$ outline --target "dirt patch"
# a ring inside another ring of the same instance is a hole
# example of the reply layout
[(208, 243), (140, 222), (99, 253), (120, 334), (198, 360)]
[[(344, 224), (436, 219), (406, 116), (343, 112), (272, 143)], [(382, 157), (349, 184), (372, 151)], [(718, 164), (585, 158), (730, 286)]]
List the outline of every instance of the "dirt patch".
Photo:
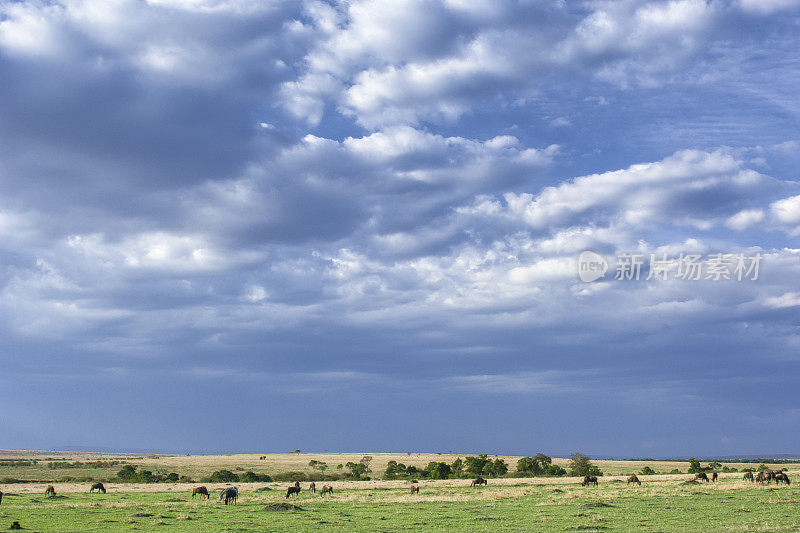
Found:
[(264, 510), (273, 511), (303, 511), (302, 507), (291, 504), (285, 503), (275, 503), (267, 506)]
[(253, 492), (262, 492), (271, 491), (274, 489), (265, 486), (265, 487), (258, 488)]
[(680, 485), (699, 485), (700, 483), (698, 481), (694, 480), (689, 480), (681, 483)]

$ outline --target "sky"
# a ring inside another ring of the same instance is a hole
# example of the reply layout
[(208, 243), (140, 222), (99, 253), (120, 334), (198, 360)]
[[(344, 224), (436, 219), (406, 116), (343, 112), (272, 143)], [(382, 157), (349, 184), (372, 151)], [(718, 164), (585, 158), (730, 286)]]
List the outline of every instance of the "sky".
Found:
[[(800, 0), (553, 1), (539, 0), (0, 0), (0, 449), (157, 449), (186, 452), (405, 451), (653, 457), (800, 454), (800, 99)], [(604, 277), (587, 283), (579, 277), (579, 255), (591, 250), (609, 263)], [(757, 275), (716, 279), (710, 269), (715, 256), (728, 269), (736, 257), (759, 267)], [(698, 281), (677, 275), (690, 256), (706, 268)], [(623, 279), (625, 257), (642, 259), (641, 278)], [(670, 273), (653, 276), (653, 258), (666, 258)]]

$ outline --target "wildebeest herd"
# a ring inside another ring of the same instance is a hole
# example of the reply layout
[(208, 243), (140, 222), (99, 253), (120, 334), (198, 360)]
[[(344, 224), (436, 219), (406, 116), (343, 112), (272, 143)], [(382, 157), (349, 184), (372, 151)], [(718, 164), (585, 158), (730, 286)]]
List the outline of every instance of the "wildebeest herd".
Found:
[[(778, 485), (782, 484), (790, 485), (791, 481), (787, 474), (780, 470), (773, 471), (760, 471), (754, 476), (752, 472), (746, 472), (742, 480), (762, 484), (769, 484), (773, 481)], [(226, 505), (235, 504), (238, 497), (238, 488), (234, 486), (229, 486), (221, 489), (219, 499)], [(713, 472), (711, 478), (704, 472), (697, 473), (691, 481), (717, 482), (718, 474)], [(210, 494), (206, 486), (197, 486), (192, 489), (192, 498), (198, 495), (202, 498), (210, 499)], [(287, 488), (286, 497), (297, 496), (301, 493), (302, 488), (299, 482), (295, 483)], [(581, 482), (581, 486), (593, 485), (598, 487), (598, 477), (586, 475)], [(88, 492), (106, 494), (106, 489), (102, 482), (92, 484)], [(481, 477), (472, 480), (470, 487), (488, 486), (487, 480)], [(45, 496), (51, 498), (57, 497), (54, 485), (48, 485), (45, 491)], [(627, 485), (634, 484), (641, 486), (641, 482), (636, 474), (627, 477)], [(325, 484), (321, 487), (320, 495), (333, 494), (333, 486)], [(419, 494), (420, 488), (417, 484), (410, 488), (410, 494)], [(307, 489), (312, 493), (316, 493), (316, 484), (312, 481)], [(0, 505), (3, 499), (3, 492), (0, 490)]]

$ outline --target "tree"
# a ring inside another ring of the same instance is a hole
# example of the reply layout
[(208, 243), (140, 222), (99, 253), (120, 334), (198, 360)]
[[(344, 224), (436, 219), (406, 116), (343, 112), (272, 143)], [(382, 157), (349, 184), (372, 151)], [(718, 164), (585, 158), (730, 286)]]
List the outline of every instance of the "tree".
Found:
[(563, 476), (567, 475), (567, 471), (563, 468), (554, 464), (550, 464), (547, 468), (544, 475), (551, 476)]
[(570, 475), (582, 477), (589, 476), (599, 476), (603, 474), (598, 468), (592, 464), (588, 456), (577, 452), (576, 452), (571, 455), (568, 466)]
[[(464, 470), (469, 476), (474, 477), (485, 475), (491, 475), (491, 465), (490, 467), (491, 460), (488, 459), (487, 454), (481, 454), (477, 456), (467, 456), (464, 462)], [(489, 466), (488, 471), (487, 471), (487, 465)]]
[(446, 479), (450, 476), (451, 470), (451, 466), (444, 462), (433, 462), (433, 461), (428, 464), (424, 470), (427, 476), (431, 479)]
[(228, 470), (220, 470), (212, 473), (209, 479), (213, 482), (238, 482), (240, 477), (236, 474)]
[(690, 460), (690, 466), (688, 472), (689, 473), (699, 473), (704, 471), (705, 469), (701, 466), (699, 461), (693, 458), (691, 459)]
[(508, 471), (508, 466), (503, 459), (497, 458), (491, 464), (491, 475), (497, 477), (505, 475)]
[(315, 470), (319, 471), (322, 474), (324, 474), (324, 470), (328, 468), (328, 466), (326, 462), (316, 460), (313, 460), (309, 461), (308, 466)]
[(117, 476), (121, 479), (126, 481), (130, 480), (135, 476), (137, 467), (133, 465), (126, 465), (117, 472)]
[(652, 468), (648, 466), (645, 466), (641, 469), (640, 474), (643, 475), (652, 475), (656, 474), (656, 473)]
[(552, 459), (548, 456), (542, 453), (538, 453), (536, 456), (530, 457), (524, 457), (517, 461), (517, 470), (519, 473), (531, 475), (540, 475), (544, 474), (552, 463)]
[(346, 476), (354, 478), (359, 479), (363, 477), (370, 471), (366, 465), (360, 462), (359, 463), (347, 462), (344, 466), (350, 470), (350, 473)]
[(460, 477), (463, 475), (464, 463), (461, 458), (457, 458), (451, 465), (451, 477)]
[(384, 473), (384, 477), (387, 479), (395, 479), (398, 477), (406, 475), (406, 467), (403, 463), (399, 463), (396, 461), (392, 460), (387, 463), (387, 466)]

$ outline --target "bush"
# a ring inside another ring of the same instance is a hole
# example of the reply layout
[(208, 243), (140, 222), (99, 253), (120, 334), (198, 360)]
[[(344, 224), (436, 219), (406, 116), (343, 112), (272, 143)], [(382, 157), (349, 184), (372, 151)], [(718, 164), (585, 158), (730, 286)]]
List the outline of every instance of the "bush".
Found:
[(517, 461), (517, 473), (525, 475), (542, 475), (546, 473), (548, 467), (552, 465), (552, 459), (548, 456), (542, 453), (540, 453), (533, 457), (523, 457)]
[(426, 477), (433, 479), (445, 479), (449, 478), (451, 471), (451, 467), (447, 463), (441, 462), (432, 462), (427, 465), (425, 469)]
[(131, 480), (136, 474), (136, 466), (130, 465), (126, 465), (117, 472), (117, 477), (123, 481), (127, 481)]
[(308, 480), (306, 474), (302, 472), (284, 472), (282, 473), (276, 474), (271, 478), (275, 481), (283, 482), (287, 481), (292, 482), (302, 482)]
[(652, 467), (647, 466), (646, 466), (641, 469), (640, 474), (643, 475), (653, 475), (657, 473), (651, 468)]
[(247, 471), (240, 475), (240, 481), (244, 483), (261, 482), (271, 482), (272, 478), (266, 474), (258, 474), (252, 471)]
[(676, 468), (671, 471), (670, 474), (681, 474), (682, 472), (678, 469)]
[(174, 472), (170, 472), (166, 477), (166, 481), (171, 482), (178, 482), (180, 478), (178, 474)]
[(550, 476), (565, 476), (569, 473), (565, 469), (557, 465), (551, 464), (546, 469), (545, 475)]
[(209, 479), (212, 482), (239, 482), (239, 476), (229, 470), (220, 470), (212, 473)]
[(347, 462), (344, 466), (351, 471), (345, 477), (356, 479), (363, 479), (370, 470), (367, 465), (363, 462), (353, 463), (355, 462)]
[(575, 451), (571, 456), (569, 464), (569, 474), (572, 476), (582, 477), (589, 476), (602, 476), (602, 473), (599, 468), (592, 464), (589, 457)]

